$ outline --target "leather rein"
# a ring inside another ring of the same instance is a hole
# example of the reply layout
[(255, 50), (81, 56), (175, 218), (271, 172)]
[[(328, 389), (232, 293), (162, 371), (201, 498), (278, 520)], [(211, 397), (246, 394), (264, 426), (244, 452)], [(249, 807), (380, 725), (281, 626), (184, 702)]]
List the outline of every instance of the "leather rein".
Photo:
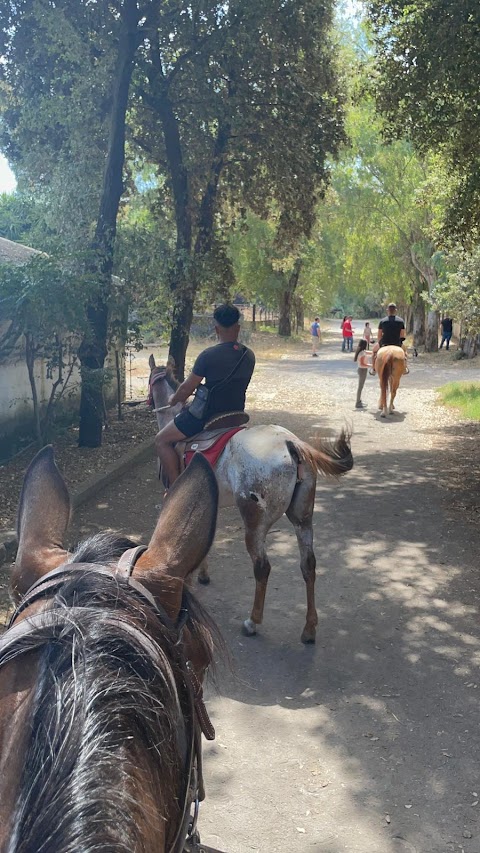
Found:
[[(7, 624), (5, 633), (0, 637), (0, 668), (19, 654), (18, 645), (35, 630), (47, 628), (61, 630), (71, 615), (81, 612), (81, 607), (71, 606), (63, 613), (57, 609), (38, 612), (17, 622), (18, 617), (35, 602), (54, 594), (66, 580), (70, 580), (75, 572), (93, 571), (97, 574), (116, 578), (119, 583), (126, 585), (154, 611), (156, 616), (165, 627), (177, 633), (177, 644), (181, 643), (183, 630), (189, 619), (188, 606), (184, 596), (177, 622), (173, 623), (169, 616), (143, 584), (133, 578), (132, 574), (138, 557), (147, 549), (142, 545), (127, 550), (122, 555), (112, 571), (96, 563), (65, 563), (45, 575), (33, 584), (22, 599)], [(199, 802), (204, 799), (201, 733), (210, 741), (216, 737), (204, 703), (202, 685), (196, 675), (190, 662), (182, 654), (182, 674), (189, 694), (191, 724), (186, 764), (187, 778), (183, 800), (182, 815), (173, 841), (167, 853), (221, 853), (201, 844), (197, 828)], [(165, 662), (171, 672), (171, 667), (163, 651), (140, 626), (122, 620), (122, 628), (137, 640), (147, 655), (156, 662), (160, 661), (165, 670)], [(106, 621), (118, 624), (118, 619), (115, 615), (106, 616)], [(175, 680), (171, 673), (171, 687), (176, 691)], [(26, 645), (24, 652), (32, 650)], [(190, 809), (194, 804), (193, 817)]]

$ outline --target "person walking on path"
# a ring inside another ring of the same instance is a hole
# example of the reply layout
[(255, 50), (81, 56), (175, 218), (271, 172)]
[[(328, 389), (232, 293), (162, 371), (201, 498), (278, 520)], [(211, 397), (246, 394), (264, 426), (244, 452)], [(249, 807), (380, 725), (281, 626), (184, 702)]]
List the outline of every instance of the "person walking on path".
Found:
[(367, 349), (370, 349), (371, 335), (371, 330), (370, 323), (367, 321), (365, 324), (363, 332), (363, 337), (367, 342)]
[(342, 348), (342, 352), (353, 352), (353, 336), (354, 330), (351, 325), (352, 317), (350, 316), (345, 317), (341, 327), (343, 336)]
[(362, 401), (361, 396), (366, 379), (369, 366), (371, 366), (371, 360), (372, 356), (367, 351), (367, 340), (363, 338), (359, 342), (355, 352), (354, 361), (358, 363), (358, 382), (356, 402), (356, 408), (361, 409), (366, 407)]
[(312, 346), (312, 357), (318, 357), (317, 349), (320, 341), (320, 328), (319, 317), (315, 317), (315, 321), (311, 324)]
[(447, 316), (441, 322), (441, 332), (442, 336), (440, 346), (441, 350), (445, 341), (446, 344), (446, 350), (449, 350), (450, 341), (453, 333), (453, 323), (452, 319)]

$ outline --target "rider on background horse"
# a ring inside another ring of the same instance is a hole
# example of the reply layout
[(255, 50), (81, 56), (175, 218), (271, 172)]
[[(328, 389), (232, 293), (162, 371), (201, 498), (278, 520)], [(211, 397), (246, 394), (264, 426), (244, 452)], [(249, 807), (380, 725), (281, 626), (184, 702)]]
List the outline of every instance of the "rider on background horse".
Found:
[(202, 431), (206, 423), (215, 416), (223, 413), (244, 411), (246, 390), (249, 384), (255, 365), (255, 357), (253, 351), (238, 342), (240, 313), (234, 305), (222, 304), (214, 310), (215, 330), (220, 343), (202, 351), (197, 358), (190, 374), (169, 399), (170, 406), (185, 402), (204, 380), (203, 386), (208, 390), (208, 398), (205, 408), (200, 417), (194, 415), (190, 410), (193, 405), (193, 412), (202, 408), (195, 405), (198, 401), (194, 399), (193, 404), (184, 407), (180, 413), (157, 434), (155, 441), (155, 448), (161, 464), (164, 480), (170, 485), (179, 477), (179, 463), (175, 445), (179, 441), (193, 436)]
[(378, 327), (377, 342), (372, 349), (373, 357), (371, 373), (375, 373), (375, 365), (377, 353), (380, 347), (392, 345), (400, 347), (405, 351), (404, 342), (406, 335), (404, 319), (396, 315), (397, 306), (392, 301), (387, 307), (387, 315), (380, 322)]

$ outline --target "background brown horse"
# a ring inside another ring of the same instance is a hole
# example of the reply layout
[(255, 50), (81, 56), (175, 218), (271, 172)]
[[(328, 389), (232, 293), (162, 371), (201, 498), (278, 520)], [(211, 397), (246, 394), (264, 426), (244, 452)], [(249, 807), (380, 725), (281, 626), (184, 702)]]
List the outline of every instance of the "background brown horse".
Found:
[[(29, 467), (23, 487), (18, 521), (19, 557), (12, 574), (12, 589), (16, 601), (47, 573), (43, 595), (17, 612), (14, 624), (0, 639), (0, 850), (12, 853), (47, 853), (108, 851), (153, 853), (183, 850), (183, 838), (175, 840), (182, 827), (193, 716), (184, 659), (189, 659), (200, 678), (211, 660), (213, 626), (185, 587), (185, 580), (206, 555), (214, 536), (218, 494), (216, 479), (208, 464), (199, 456), (172, 489), (148, 546), (135, 562), (132, 577), (165, 613), (162, 618), (137, 587), (114, 573), (120, 556), (133, 543), (110, 535), (96, 535), (70, 555), (62, 545), (71, 513), (67, 488), (55, 465), (51, 448), (44, 448)], [(182, 633), (175, 627), (181, 614)]]
[(401, 378), (405, 371), (405, 364), (406, 358), (404, 350), (397, 346), (390, 345), (379, 348), (375, 364), (375, 368), (379, 378), (380, 386), (380, 397), (378, 407), (381, 411), (381, 417), (387, 417), (394, 409), (394, 402)]

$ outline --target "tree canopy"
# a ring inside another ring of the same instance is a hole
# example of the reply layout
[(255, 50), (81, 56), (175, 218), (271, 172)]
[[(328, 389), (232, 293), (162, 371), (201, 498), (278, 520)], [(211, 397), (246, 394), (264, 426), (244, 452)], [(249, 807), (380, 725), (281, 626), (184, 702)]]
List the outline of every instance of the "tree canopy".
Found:
[(443, 152), (453, 173), (449, 180), (452, 198), (445, 217), (446, 234), (463, 237), (480, 225), (480, 62), (480, 4), (475, 0), (369, 0), (370, 17), (374, 34), (377, 63), (375, 82), (378, 106), (386, 117), (392, 134), (410, 138), (422, 153), (430, 149)]

